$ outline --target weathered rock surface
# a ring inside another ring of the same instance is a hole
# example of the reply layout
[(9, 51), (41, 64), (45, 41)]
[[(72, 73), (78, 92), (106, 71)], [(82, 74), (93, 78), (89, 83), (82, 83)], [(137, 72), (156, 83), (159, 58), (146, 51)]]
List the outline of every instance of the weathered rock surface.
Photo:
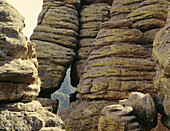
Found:
[(152, 81), (155, 74), (155, 70), (154, 69), (155, 65), (150, 56), (146, 51), (145, 48), (140, 45), (136, 45), (134, 42), (141, 38), (143, 35), (141, 31), (137, 29), (129, 29), (131, 22), (127, 20), (123, 20), (115, 21), (115, 22), (111, 20), (107, 22), (110, 27), (101, 24), (101, 28), (94, 42), (94, 49), (88, 58), (88, 63), (86, 67), (83, 75), (80, 80), (77, 91), (79, 91), (78, 98), (85, 99), (110, 99), (114, 100), (123, 99), (127, 98), (132, 91), (149, 92), (152, 94), (156, 91), (153, 88), (153, 83)]
[(169, 1), (165, 0), (146, 0), (138, 4), (138, 9), (135, 10), (129, 14), (127, 18), (128, 18), (133, 22), (133, 26), (131, 27), (135, 28), (140, 29), (144, 34), (142, 38), (138, 41), (138, 43), (144, 46), (149, 53), (150, 54), (152, 54), (153, 42), (154, 39), (157, 32), (163, 27), (164, 27), (167, 17), (167, 10), (169, 5), (170, 5)]
[(39, 63), (39, 75), (42, 81), (42, 89), (40, 93), (40, 96), (45, 97), (50, 97), (52, 93), (58, 89), (60, 87), (66, 73), (67, 68), (71, 65), (71, 61), (72, 62), (75, 55), (75, 53), (74, 49), (76, 48), (77, 44), (78, 29), (79, 25), (78, 13), (77, 9), (80, 4), (80, 0), (66, 0), (62, 1), (58, 0), (59, 1), (51, 0), (53, 1), (44, 0), (43, 9), (39, 16), (38, 23), (37, 27), (34, 30), (34, 32), (31, 37), (31, 40), (36, 44)]
[(142, 127), (142, 129), (149, 130), (153, 128), (157, 125), (157, 113), (156, 106), (154, 102), (154, 101), (150, 95), (150, 94), (147, 93), (146, 95), (139, 92), (134, 92), (132, 93), (131, 93), (128, 99), (122, 100), (119, 102), (122, 106), (128, 107), (132, 107), (133, 109), (133, 115), (136, 116), (136, 117), (138, 121)]
[(120, 20), (127, 19), (127, 17), (130, 13), (136, 9), (138, 9), (138, 5), (143, 1), (146, 1), (144, 0), (114, 0), (112, 4), (112, 7), (110, 12), (111, 16), (111, 20), (114, 21)]
[(56, 114), (58, 109), (59, 101), (58, 100), (54, 100), (46, 98), (36, 98), (35, 100), (39, 101), (43, 107), (47, 109), (47, 110)]
[[(92, 44), (97, 35), (98, 32), (100, 28), (100, 24), (105, 21), (109, 19), (109, 15), (110, 5), (107, 3), (103, 3), (107, 1), (93, 1), (93, 3), (89, 5), (84, 5), (81, 7), (80, 14), (80, 28), (78, 40), (77, 55), (72, 65), (71, 78), (71, 82), (74, 87), (76, 87), (82, 74), (83, 74), (84, 68), (86, 66), (86, 62), (88, 57), (92, 51), (93, 49), (93, 48)], [(83, 2), (82, 3), (83, 5)]]
[(133, 114), (133, 108), (131, 107), (124, 107), (118, 104), (116, 105), (112, 105), (104, 107), (104, 108), (101, 112), (100, 118), (98, 124), (98, 131), (142, 131), (142, 129), (139, 123), (138, 123), (136, 118)]
[(11, 104), (0, 104), (0, 130), (10, 131), (13, 130), (33, 130), (31, 131), (39, 130), (48, 131), (45, 129), (53, 128), (50, 130), (53, 131), (52, 129), (58, 129), (58, 131), (64, 131), (64, 124), (58, 116), (44, 109), (41, 104), (37, 101), (31, 101), (33, 102), (23, 103), (22, 102)]
[(108, 101), (93, 101), (89, 102), (85, 101), (79, 101), (78, 99), (78, 101), (71, 103), (71, 104), (68, 108), (64, 109), (59, 112), (59, 115), (64, 122), (66, 127), (66, 130), (71, 131), (96, 131), (98, 127), (98, 122), (100, 115), (101, 110), (105, 107), (105, 106), (114, 104), (114, 102)]
[(3, 0), (1, 0), (0, 3), (0, 101), (13, 101), (17, 100), (24, 101), (32, 101), (38, 94), (40, 90), (40, 84), (41, 84), (40, 80), (38, 76), (38, 70), (37, 72), (38, 64), (35, 49), (35, 45), (32, 43), (28, 42), (22, 32), (22, 30), (24, 27), (24, 18), (19, 14), (17, 10), (10, 5), (10, 4)]
[(156, 34), (155, 39), (153, 45), (153, 57), (156, 62), (157, 62), (156, 75), (154, 79), (154, 82), (155, 88), (159, 89), (160, 95), (158, 95), (156, 102), (158, 103), (159, 101), (159, 108), (161, 105), (162, 109), (160, 111), (160, 113), (163, 115), (162, 120), (163, 124), (167, 127), (170, 128), (169, 124), (166, 123), (169, 123), (170, 113), (170, 87), (169, 89), (170, 85), (170, 41), (169, 43), (170, 37), (170, 29), (169, 31), (170, 24), (169, 20), (170, 16), (170, 10), (169, 8), (168, 15), (168, 19), (166, 25)]

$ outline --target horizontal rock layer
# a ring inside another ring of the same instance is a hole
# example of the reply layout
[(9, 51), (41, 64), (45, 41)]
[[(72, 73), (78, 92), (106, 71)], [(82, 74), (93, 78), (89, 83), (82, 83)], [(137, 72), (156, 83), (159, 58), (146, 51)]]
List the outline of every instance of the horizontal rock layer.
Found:
[(76, 87), (82, 74), (83, 74), (84, 68), (86, 66), (86, 62), (88, 57), (93, 49), (93, 48), (92, 44), (99, 30), (100, 26), (101, 23), (109, 19), (109, 11), (110, 7), (108, 3), (104, 3), (104, 1), (96, 1), (96, 4), (95, 2), (89, 5), (84, 5), (81, 7), (80, 14), (80, 29), (79, 33), (78, 42), (77, 55), (72, 65), (71, 75), (71, 79), (72, 85)]
[(74, 49), (76, 48), (77, 44), (77, 39), (78, 33), (77, 33), (79, 25), (78, 12), (76, 8), (79, 6), (80, 2), (79, 0), (69, 1), (70, 0), (66, 0), (64, 1), (44, 1), (43, 8), (43, 9), (39, 16), (38, 23), (37, 27), (34, 29), (34, 33), (32, 34), (31, 39), (36, 44), (39, 63), (39, 75), (42, 80), (42, 91), (40, 92), (40, 96), (46, 97), (50, 97), (51, 94), (59, 88), (63, 80), (66, 73), (67, 68), (69, 67), (75, 55)]
[(3, 0), (1, 0), (0, 3), (0, 44), (0, 97), (0, 101), (14, 101), (18, 100), (23, 101), (32, 101), (38, 94), (40, 90), (40, 86), (41, 82), (38, 76), (38, 72), (37, 70), (38, 66), (37, 57), (35, 50), (35, 45), (32, 43), (28, 42), (22, 32), (22, 30), (24, 27), (24, 19), (15, 8), (14, 8), (8, 3)]
[[(154, 71), (155, 63), (151, 60), (150, 55), (146, 52), (145, 48), (140, 45), (137, 45), (133, 43), (142, 37), (144, 35), (137, 29), (128, 29), (130, 22), (126, 20), (120, 21), (122, 20), (114, 22), (112, 20), (110, 23), (111, 29), (107, 28), (109, 27), (102, 26), (94, 42), (94, 49), (88, 58), (88, 62), (83, 75), (80, 80), (77, 91), (79, 92), (78, 98), (89, 99), (110, 99), (114, 100), (127, 98), (129, 94), (133, 91), (147, 92), (154, 93), (153, 84), (152, 80), (155, 74), (155, 69)], [(119, 23), (123, 26), (121, 28)]]
[(93, 101), (89, 102), (83, 101), (78, 101), (71, 103), (71, 104), (68, 108), (64, 109), (59, 112), (59, 115), (64, 122), (66, 127), (66, 130), (72, 131), (79, 130), (85, 130), (92, 131), (97, 130), (98, 126), (98, 123), (101, 111), (105, 106), (110, 105), (115, 103), (116, 102), (104, 101)]

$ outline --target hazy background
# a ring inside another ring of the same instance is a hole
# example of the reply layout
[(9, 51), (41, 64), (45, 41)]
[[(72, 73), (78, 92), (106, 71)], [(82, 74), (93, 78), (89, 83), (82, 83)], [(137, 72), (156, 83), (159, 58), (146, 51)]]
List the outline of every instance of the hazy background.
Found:
[(27, 35), (28, 39), (33, 32), (33, 29), (36, 27), (37, 23), (38, 16), (40, 12), (42, 9), (43, 0), (6, 0), (12, 5), (16, 8), (25, 19), (25, 22), (26, 26), (23, 31), (26, 37)]

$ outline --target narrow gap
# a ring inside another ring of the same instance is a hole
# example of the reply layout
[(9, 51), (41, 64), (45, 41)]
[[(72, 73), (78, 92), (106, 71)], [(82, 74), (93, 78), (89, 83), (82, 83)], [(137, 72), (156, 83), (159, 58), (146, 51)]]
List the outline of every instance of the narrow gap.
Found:
[(71, 83), (70, 80), (70, 69), (69, 67), (66, 73), (66, 75), (62, 84), (59, 90), (56, 91), (51, 95), (51, 99), (57, 99), (59, 100), (59, 104), (58, 111), (69, 106), (70, 102), (70, 98), (69, 97), (70, 94), (75, 92), (76, 90), (77, 89), (70, 84)]

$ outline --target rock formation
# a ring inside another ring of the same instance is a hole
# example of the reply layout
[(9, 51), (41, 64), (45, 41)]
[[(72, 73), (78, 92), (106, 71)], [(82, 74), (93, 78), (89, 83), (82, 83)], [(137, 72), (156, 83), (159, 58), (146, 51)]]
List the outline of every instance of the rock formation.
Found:
[(43, 108), (41, 104), (37, 101), (34, 101), (26, 103), (18, 102), (13, 104), (9, 104), (1, 105), (0, 103), (0, 130), (8, 131), (15, 130), (26, 130), (31, 131), (29, 130), (36, 131), (34, 130), (47, 131), (49, 130), (54, 131), (65, 131), (64, 128), (64, 124), (60, 118), (56, 115)]
[(78, 0), (71, 0), (73, 1), (67, 0), (55, 0), (47, 1), (49, 0), (44, 0), (43, 9), (39, 16), (38, 20), (38, 24), (36, 28), (35, 27), (34, 32), (31, 37), (32, 42), (36, 43), (39, 65), (39, 75), (42, 81), (42, 89), (40, 93), (40, 96), (44, 97), (48, 97), (50, 98), (52, 93), (58, 89), (61, 85), (66, 74), (66, 71), (71, 64), (72, 61), (75, 56), (75, 52), (74, 49), (76, 48), (77, 44), (78, 29), (79, 25), (78, 13), (77, 8), (79, 8), (80, 1)]
[(170, 20), (169, 22), (170, 16), (170, 9), (169, 7), (168, 16), (168, 17), (166, 25), (156, 34), (155, 39), (153, 45), (153, 57), (155, 61), (156, 63), (157, 61), (156, 73), (156, 77), (155, 75), (154, 81), (155, 89), (156, 87), (159, 91), (159, 93), (156, 98), (156, 101), (159, 113), (163, 114), (162, 115), (162, 123), (167, 127), (170, 129), (170, 90), (170, 51), (170, 41), (169, 43), (170, 37), (170, 29), (169, 31), (170, 24)]
[(24, 18), (20, 15), (16, 9), (12, 7), (9, 3), (4, 0), (0, 0), (0, 130), (6, 131), (19, 130), (17, 131), (25, 130), (29, 131), (30, 130), (38, 130), (45, 131), (49, 130), (54, 131), (58, 130), (60, 131), (64, 131), (64, 125), (61, 119), (56, 115), (50, 112), (45, 108), (41, 105), (39, 101), (34, 101), (35, 97), (39, 95), (38, 94), (40, 90), (40, 86), (41, 82), (38, 76), (38, 72), (37, 68), (38, 68), (37, 56), (35, 50), (35, 46), (32, 42), (27, 42), (26, 37), (23, 35), (22, 30), (24, 27)]
[(68, 108), (64, 109), (59, 112), (59, 115), (64, 122), (66, 126), (66, 130), (71, 131), (97, 131), (98, 127), (98, 123), (100, 116), (100, 114), (102, 110), (104, 107), (109, 105), (116, 104), (115, 102), (100, 100), (102, 101), (89, 101), (91, 102), (77, 100), (76, 102), (71, 103), (71, 104)]
[(130, 29), (132, 23), (126, 19), (122, 20), (114, 21), (111, 20), (103, 23), (99, 32), (94, 42), (94, 49), (88, 58), (88, 63), (84, 71), (85, 72), (81, 78), (77, 90), (79, 93), (78, 99), (99, 99), (118, 100), (127, 98), (132, 91), (149, 92), (153, 94), (154, 93), (153, 82), (152, 83), (155, 73), (154, 69), (155, 65), (150, 56), (146, 51), (145, 48), (140, 45), (136, 45), (135, 42), (141, 38), (143, 34), (140, 30), (136, 29)]
[(119, 102), (122, 106), (127, 107), (132, 107), (133, 109), (133, 114), (137, 119), (137, 120), (141, 126), (143, 130), (150, 130), (156, 126), (157, 124), (157, 113), (156, 106), (153, 99), (150, 95), (150, 94), (146, 93), (148, 94), (143, 94), (138, 92), (135, 92), (131, 93), (128, 99), (122, 100)]
[(74, 87), (76, 87), (82, 74), (83, 74), (84, 68), (86, 66), (86, 62), (88, 57), (92, 51), (93, 50), (93, 46), (92, 44), (97, 35), (98, 32), (100, 28), (99, 28), (101, 23), (108, 20), (109, 18), (110, 7), (109, 3), (106, 3), (106, 1), (97, 1), (93, 0), (88, 2), (84, 1), (84, 4), (82, 1), (82, 5), (80, 11), (80, 28), (78, 40), (77, 55), (71, 67), (71, 82)]
[[(130, 0), (114, 0), (111, 8), (110, 15), (111, 17), (109, 21), (104, 22), (100, 25), (100, 29), (95, 39), (92, 44), (93, 48), (88, 58), (85, 66), (81, 76), (77, 87), (77, 101), (72, 103), (68, 108), (61, 111), (60, 114), (66, 125), (66, 130), (73, 130), (72, 125), (77, 121), (82, 119), (80, 118), (75, 119), (75, 110), (77, 114), (84, 111), (79, 110), (79, 105), (85, 102), (90, 103), (91, 101), (96, 102), (100, 102), (101, 100), (110, 101), (118, 103), (118, 101), (129, 97), (130, 93), (136, 91), (144, 93), (150, 93), (154, 98), (157, 92), (157, 88), (154, 87), (153, 83), (153, 79), (155, 75), (155, 64), (151, 57), (152, 51), (152, 45), (155, 35), (165, 24), (167, 17), (167, 7), (169, 6), (169, 2), (165, 0)], [(156, 124), (157, 117), (156, 119), (157, 114), (155, 110), (155, 106), (153, 101), (150, 96), (150, 101), (149, 105), (153, 105), (149, 113), (153, 111), (149, 116), (145, 115), (149, 112), (142, 112), (145, 117), (150, 124), (147, 128), (145, 127), (144, 123), (146, 122), (142, 123), (143, 119), (140, 119), (139, 115), (133, 116), (140, 120), (140, 123), (144, 130), (145, 129), (152, 129)], [(93, 130), (96, 128), (86, 128), (91, 125), (81, 122), (81, 126), (79, 123), (75, 129), (84, 129)], [(106, 125), (100, 124), (99, 129), (106, 126), (110, 119), (108, 118)], [(135, 123), (136, 130), (141, 130), (140, 125)], [(127, 130), (132, 130), (130, 129), (133, 124), (129, 124), (129, 127), (127, 124)], [(89, 116), (83, 119), (84, 122), (90, 117)], [(138, 109), (131, 105), (134, 111)], [(107, 113), (104, 113), (102, 117), (107, 116)], [(109, 115), (114, 117), (114, 113)], [(114, 122), (118, 122), (117, 118)], [(108, 103), (109, 106), (112, 103)], [(86, 108), (83, 109), (85, 112)], [(146, 100), (148, 100), (148, 96)], [(122, 110), (124, 109), (122, 106)], [(99, 120), (99, 116), (97, 119)], [(143, 101), (144, 99), (140, 100)], [(166, 121), (167, 123), (167, 116)]]
[(170, 3), (166, 0), (145, 0), (139, 4), (138, 5), (138, 9), (135, 10), (129, 14), (127, 18), (131, 20), (132, 23), (133, 21), (133, 28), (136, 28), (142, 31), (143, 33), (143, 37), (137, 42), (142, 45), (146, 48), (150, 55), (151, 53), (152, 55), (153, 41), (154, 39), (156, 34), (165, 24), (167, 17), (167, 11), (169, 4)]
[[(97, 130), (101, 131), (105, 130), (110, 131), (115, 130), (126, 131), (135, 130), (150, 130), (156, 126), (157, 122), (157, 111), (162, 115), (162, 123), (168, 128), (170, 128), (169, 93), (170, 82), (169, 37), (169, 26), (170, 18), (167, 19), (169, 2), (168, 0), (81, 0), (44, 0), (43, 9), (39, 16), (37, 25), (31, 38), (31, 42), (28, 42), (22, 33), (24, 25), (24, 19), (15, 9), (3, 0), (0, 0), (0, 60), (0, 130), (39, 130), (43, 131), (50, 130), (64, 130), (64, 125), (60, 118), (47, 110), (56, 112), (56, 108), (57, 101), (46, 99), (38, 98), (39, 102), (34, 100), (40, 90), (40, 81), (37, 70), (38, 65), (34, 42), (37, 47), (39, 66), (39, 75), (42, 80), (42, 90), (39, 96), (50, 98), (51, 94), (59, 88), (65, 76), (67, 70), (72, 64), (72, 84), (77, 87), (76, 97), (69, 107), (63, 110), (59, 113), (66, 126), (66, 130), (72, 131), (77, 130), (83, 130), (92, 131)], [(150, 94), (131, 93), (135, 91)], [(157, 62), (156, 74), (154, 70)], [(153, 59), (152, 56), (152, 45), (153, 47)], [(154, 96), (158, 92), (157, 97)], [(120, 105), (118, 105), (120, 99)]]
[(0, 3), (0, 101), (14, 101), (18, 100), (23, 101), (32, 101), (38, 94), (40, 90), (40, 85), (41, 83), (39, 78), (37, 68), (38, 68), (38, 64), (35, 51), (35, 45), (32, 43), (28, 42), (22, 32), (22, 30), (24, 27), (24, 19), (17, 11), (17, 10), (3, 0), (1, 0)]
[(124, 107), (118, 104), (116, 105), (112, 105), (104, 107), (104, 109), (102, 110), (100, 118), (98, 124), (98, 131), (142, 131), (142, 129), (139, 123), (138, 123), (136, 118), (133, 114), (133, 108), (131, 107)]

